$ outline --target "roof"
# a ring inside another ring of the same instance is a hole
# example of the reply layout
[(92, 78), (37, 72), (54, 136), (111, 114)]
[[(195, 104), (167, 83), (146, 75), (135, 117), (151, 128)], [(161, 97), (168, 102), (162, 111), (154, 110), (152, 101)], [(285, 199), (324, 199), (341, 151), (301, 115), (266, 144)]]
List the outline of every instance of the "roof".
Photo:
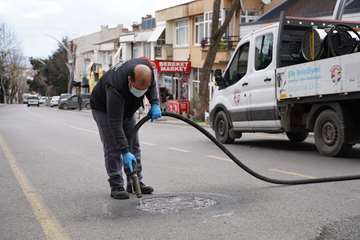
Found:
[[(306, 0), (286, 0), (281, 4), (276, 7), (272, 10), (268, 12), (258, 19), (257, 23), (261, 22), (274, 21), (279, 20), (281, 11), (285, 11), (285, 15), (289, 16), (298, 17), (312, 18), (328, 16), (332, 16), (337, 0), (310, 0), (312, 1)], [(344, 11), (344, 14), (347, 14), (351, 13), (360, 12), (360, 0), (347, 0), (349, 1)]]
[(187, 5), (193, 2), (199, 1), (201, 0), (189, 0), (189, 1), (184, 3), (173, 6), (166, 8), (158, 10), (155, 11), (158, 12), (166, 10), (173, 8), (175, 8), (181, 6)]
[(164, 22), (160, 23), (158, 23), (157, 26), (148, 40), (148, 42), (156, 42), (164, 31), (166, 27), (166, 23)]

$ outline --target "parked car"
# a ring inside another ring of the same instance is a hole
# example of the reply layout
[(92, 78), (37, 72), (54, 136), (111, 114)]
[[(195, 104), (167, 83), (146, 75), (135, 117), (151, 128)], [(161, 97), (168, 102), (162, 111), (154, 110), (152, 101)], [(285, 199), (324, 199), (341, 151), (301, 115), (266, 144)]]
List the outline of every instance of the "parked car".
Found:
[(40, 105), (39, 97), (35, 95), (31, 95), (33, 96), (29, 96), (27, 99), (27, 105), (28, 107), (32, 106), (36, 106), (39, 107)]
[(60, 103), (61, 103), (66, 100), (72, 96), (73, 95), (68, 93), (64, 93), (60, 95), (59, 101), (59, 105), (60, 107)]
[[(79, 97), (78, 95), (74, 95), (69, 98), (61, 102), (59, 102), (59, 108), (62, 109), (66, 110), (71, 109), (78, 109), (79, 107)], [(81, 107), (86, 109), (90, 109), (90, 97), (85, 96), (81, 95)]]
[(50, 107), (58, 106), (59, 102), (60, 96), (53, 96), (51, 99), (50, 103)]
[(45, 104), (47, 99), (48, 99), (48, 97), (42, 96), (42, 98), (41, 96), (39, 100), (40, 104)]
[(82, 100), (82, 107), (86, 109), (90, 109), (91, 108), (90, 105), (90, 98), (91, 94), (87, 93), (83, 93), (85, 94), (81, 94)]
[(28, 102), (28, 97), (32, 95), (28, 93), (24, 93), (22, 97), (23, 99), (23, 104), (27, 104)]

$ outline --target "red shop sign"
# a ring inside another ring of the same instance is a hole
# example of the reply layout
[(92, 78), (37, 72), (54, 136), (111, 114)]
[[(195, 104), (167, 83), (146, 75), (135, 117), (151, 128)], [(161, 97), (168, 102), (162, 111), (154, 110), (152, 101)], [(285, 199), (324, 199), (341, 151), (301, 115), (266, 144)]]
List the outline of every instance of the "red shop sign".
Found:
[(190, 73), (191, 71), (191, 62), (189, 61), (171, 61), (155, 60), (155, 64), (158, 72), (163, 73), (161, 72), (176, 73)]

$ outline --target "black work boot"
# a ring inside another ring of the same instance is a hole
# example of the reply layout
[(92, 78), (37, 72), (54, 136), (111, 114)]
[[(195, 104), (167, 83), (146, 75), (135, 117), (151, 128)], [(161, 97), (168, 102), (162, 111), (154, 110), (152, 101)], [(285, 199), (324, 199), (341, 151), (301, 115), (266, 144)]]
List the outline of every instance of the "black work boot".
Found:
[(129, 199), (129, 195), (128, 192), (126, 192), (123, 186), (114, 186), (112, 187), (111, 188), (111, 195), (110, 195), (112, 198), (120, 200)]
[[(142, 194), (152, 194), (154, 190), (151, 186), (148, 186), (146, 185), (142, 182), (140, 182), (140, 187)], [(130, 183), (127, 184), (127, 189), (126, 189), (128, 193), (133, 193), (133, 191), (132, 187)]]

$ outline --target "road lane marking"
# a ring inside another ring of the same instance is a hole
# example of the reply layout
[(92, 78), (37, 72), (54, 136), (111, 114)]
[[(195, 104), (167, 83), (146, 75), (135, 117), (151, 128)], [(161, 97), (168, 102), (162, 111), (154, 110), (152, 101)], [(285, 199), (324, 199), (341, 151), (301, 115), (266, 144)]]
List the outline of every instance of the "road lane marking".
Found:
[(187, 150), (174, 147), (170, 147), (167, 149), (174, 151), (182, 152), (184, 153), (188, 153), (191, 151)]
[(290, 171), (286, 171), (277, 169), (269, 169), (269, 171), (280, 173), (288, 175), (300, 177), (310, 179), (314, 179), (317, 177), (302, 174), (300, 173)]
[(213, 155), (207, 155), (207, 157), (212, 159), (224, 161), (228, 162), (232, 162), (230, 159), (217, 156)]
[(230, 217), (235, 213), (233, 212), (227, 212), (229, 213), (225, 213), (212, 216), (212, 218), (219, 218), (226, 217)]
[(148, 142), (145, 142), (141, 141), (141, 144), (149, 146), (156, 146), (156, 144)]
[(52, 214), (50, 210), (46, 205), (43, 199), (40, 194), (38, 194), (23, 171), (18, 164), (16, 159), (2, 135), (0, 135), (0, 147), (13, 172), (13, 173), (25, 196), (32, 208), (33, 213), (35, 216), (39, 224), (40, 224), (45, 235), (48, 240), (69, 240), (71, 239), (65, 231), (54, 215)]
[(98, 132), (94, 130), (87, 129), (74, 126), (69, 124), (64, 124), (67, 126), (73, 129), (74, 129), (86, 132), (92, 133), (96, 133), (97, 135)]

